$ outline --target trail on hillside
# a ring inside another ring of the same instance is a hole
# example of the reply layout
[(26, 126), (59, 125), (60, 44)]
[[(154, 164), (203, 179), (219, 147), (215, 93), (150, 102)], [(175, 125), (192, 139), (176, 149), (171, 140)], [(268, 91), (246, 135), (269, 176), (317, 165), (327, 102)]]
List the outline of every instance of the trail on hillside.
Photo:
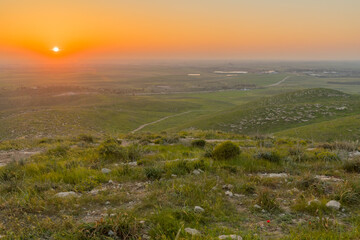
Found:
[(272, 87), (277, 86), (286, 81), (290, 76), (286, 76), (285, 78), (278, 82), (267, 86), (268, 87)]
[(136, 130), (131, 131), (131, 133), (134, 133), (140, 130), (149, 125), (155, 124), (162, 121), (167, 119), (170, 118), (186, 114), (194, 111), (188, 111), (186, 112), (185, 112), (173, 115), (167, 116), (165, 117), (152, 122), (144, 124), (135, 129)]

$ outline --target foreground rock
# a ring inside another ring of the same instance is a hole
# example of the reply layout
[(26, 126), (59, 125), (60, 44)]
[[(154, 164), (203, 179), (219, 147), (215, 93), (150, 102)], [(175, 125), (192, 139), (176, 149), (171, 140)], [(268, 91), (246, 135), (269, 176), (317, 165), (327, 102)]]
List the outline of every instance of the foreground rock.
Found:
[(222, 239), (226, 239), (224, 240), (228, 239), (241, 240), (242, 240), (242, 237), (237, 235), (233, 235), (235, 234), (231, 235), (221, 235), (217, 238)]
[(185, 228), (185, 232), (191, 235), (196, 236), (201, 235), (201, 234), (198, 230), (191, 228)]
[(201, 213), (205, 211), (202, 207), (199, 206), (195, 206), (194, 211), (198, 213)]
[(72, 191), (68, 192), (60, 192), (55, 195), (57, 197), (63, 198), (68, 197), (77, 197), (78, 195), (78, 194)]
[(338, 202), (334, 200), (329, 201), (326, 205), (328, 208), (333, 208), (331, 209), (339, 210), (341, 206), (342, 205)]
[(107, 174), (111, 172), (111, 170), (107, 168), (102, 168), (101, 172), (105, 174)]

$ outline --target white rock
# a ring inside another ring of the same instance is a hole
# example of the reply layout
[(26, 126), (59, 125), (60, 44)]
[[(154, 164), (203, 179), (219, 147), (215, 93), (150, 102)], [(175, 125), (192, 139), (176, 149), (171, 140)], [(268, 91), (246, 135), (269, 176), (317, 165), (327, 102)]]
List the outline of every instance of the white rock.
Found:
[(256, 204), (252, 207), (259, 209), (260, 209), (262, 208), (258, 205)]
[(106, 201), (105, 204), (106, 205), (110, 205), (110, 201)]
[(133, 166), (137, 166), (137, 162), (129, 162), (128, 165)]
[(231, 235), (220, 235), (218, 238), (223, 240), (224, 239), (226, 240), (227, 239), (242, 240), (242, 237), (237, 235), (233, 235), (235, 234)]
[(225, 194), (226, 195), (230, 197), (234, 196), (232, 195), (234, 194), (230, 191), (226, 191)]
[(114, 182), (111, 180), (108, 181), (109, 184), (113, 184)]
[(195, 169), (192, 173), (195, 175), (199, 175), (201, 172)]
[(102, 168), (101, 171), (102, 173), (107, 174), (111, 172), (111, 170), (107, 168)]
[(145, 234), (144, 235), (143, 233), (142, 238), (147, 240), (151, 239), (150, 236), (149, 236)]
[(111, 229), (108, 233), (109, 236), (114, 236), (115, 234)]
[(238, 198), (241, 198), (246, 196), (242, 194), (239, 194), (235, 193), (234, 196)]
[(333, 208), (331, 209), (339, 210), (341, 206), (342, 205), (338, 202), (334, 200), (329, 201), (326, 205), (328, 208)]
[(198, 230), (191, 228), (185, 228), (185, 232), (191, 235), (201, 235), (201, 234)]
[(78, 194), (72, 191), (68, 192), (60, 192), (55, 195), (57, 197), (62, 197), (60, 198), (69, 197), (74, 197), (78, 196)]
[(195, 206), (194, 211), (198, 213), (204, 212), (205, 211), (202, 207), (198, 206)]
[(265, 173), (263, 174), (258, 174), (262, 177), (275, 178), (284, 178), (288, 177), (288, 174), (284, 173)]
[(171, 173), (171, 177), (176, 178), (177, 176), (178, 175), (172, 174)]

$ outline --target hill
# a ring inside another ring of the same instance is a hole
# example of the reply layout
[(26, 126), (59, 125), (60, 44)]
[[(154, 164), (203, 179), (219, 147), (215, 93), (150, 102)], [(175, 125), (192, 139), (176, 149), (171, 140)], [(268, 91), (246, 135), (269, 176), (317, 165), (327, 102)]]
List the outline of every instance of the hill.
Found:
[(278, 95), (264, 98), (259, 100), (252, 101), (225, 111), (220, 112), (212, 116), (207, 116), (186, 125), (182, 128), (215, 129), (245, 134), (266, 133), (273, 133), (306, 125), (323, 122), (359, 113), (360, 108), (359, 104), (360, 100), (359, 96), (346, 94), (337, 90), (325, 89), (307, 89)]

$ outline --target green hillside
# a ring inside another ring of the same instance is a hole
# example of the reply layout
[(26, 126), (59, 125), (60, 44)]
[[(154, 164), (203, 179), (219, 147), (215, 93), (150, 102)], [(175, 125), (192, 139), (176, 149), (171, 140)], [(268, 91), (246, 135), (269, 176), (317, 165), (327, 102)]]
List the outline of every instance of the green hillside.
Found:
[(325, 89), (306, 89), (265, 98), (258, 100), (246, 103), (226, 111), (219, 112), (214, 116), (208, 116), (185, 125), (183, 128), (214, 129), (239, 133), (251, 134), (258, 133), (272, 133), (293, 128), (321, 122), (352, 115), (360, 112), (360, 100), (359, 96), (346, 94), (337, 90)]

